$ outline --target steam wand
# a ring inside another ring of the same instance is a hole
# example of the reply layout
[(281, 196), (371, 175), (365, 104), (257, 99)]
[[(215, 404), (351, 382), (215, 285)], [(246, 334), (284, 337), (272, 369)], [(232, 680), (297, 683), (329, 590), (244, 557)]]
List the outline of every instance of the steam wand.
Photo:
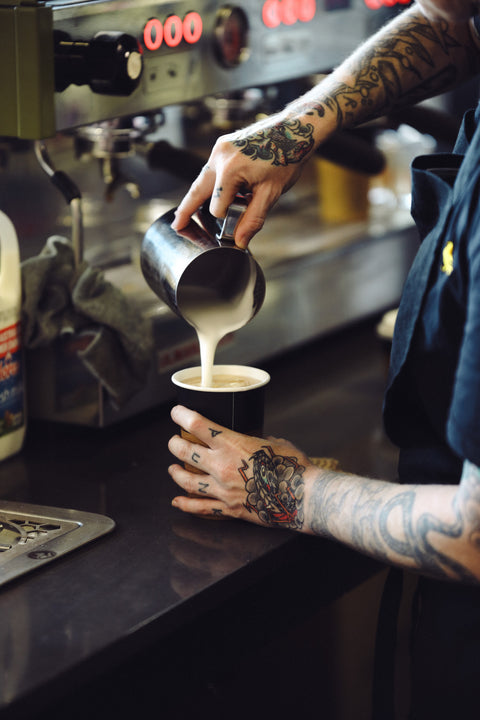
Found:
[(71, 237), (75, 263), (76, 267), (80, 264), (83, 258), (83, 223), (82, 200), (80, 191), (76, 185), (67, 174), (62, 171), (56, 170), (50, 158), (44, 141), (38, 140), (34, 142), (34, 149), (37, 160), (40, 166), (49, 178), (52, 183), (62, 194), (70, 207), (72, 222), (72, 237)]

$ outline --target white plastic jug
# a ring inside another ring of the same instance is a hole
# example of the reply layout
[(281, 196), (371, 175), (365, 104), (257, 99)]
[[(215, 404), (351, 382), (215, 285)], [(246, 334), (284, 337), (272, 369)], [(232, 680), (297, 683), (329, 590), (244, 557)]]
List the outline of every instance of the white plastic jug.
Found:
[(21, 313), (22, 297), (20, 256), (17, 236), (13, 224), (5, 214), (0, 211), (0, 461), (20, 451), (23, 445), (26, 427), (26, 419), (23, 358), (21, 335)]

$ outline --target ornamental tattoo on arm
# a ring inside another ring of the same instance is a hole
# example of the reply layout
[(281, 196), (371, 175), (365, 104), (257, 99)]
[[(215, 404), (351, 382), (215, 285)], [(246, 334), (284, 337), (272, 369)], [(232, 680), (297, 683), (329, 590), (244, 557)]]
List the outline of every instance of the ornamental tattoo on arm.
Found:
[[(478, 582), (478, 577), (464, 561), (464, 555), (460, 552), (456, 554), (454, 547), (456, 541), (470, 547), (480, 562), (480, 524), (477, 519), (480, 515), (480, 470), (466, 460), (459, 488), (452, 502), (451, 511), (447, 516), (427, 510), (420, 513), (414, 512), (420, 486), (399, 486), (397, 492), (391, 497), (391, 488), (375, 481), (365, 481), (359, 478), (357, 483), (342, 483), (339, 474), (334, 472), (323, 472), (321, 481), (313, 487), (309, 507), (312, 519), (312, 531), (318, 535), (338, 540), (338, 529), (347, 521), (353, 547), (387, 563), (392, 562), (415, 568), (432, 577), (446, 580), (453, 579), (466, 583)], [(442, 549), (446, 540), (453, 541), (448, 551)]]
[[(450, 32), (449, 24), (444, 21), (434, 26), (423, 17), (412, 18), (366, 50), (352, 70), (352, 79), (348, 83), (340, 82), (330, 90), (324, 100), (316, 103), (305, 102), (304, 112), (324, 117), (326, 109), (336, 114), (338, 128), (347, 127), (388, 112), (397, 105), (411, 104), (446, 89), (455, 83), (458, 72), (454, 55), (461, 51), (461, 45)], [(439, 52), (448, 62), (436, 68), (435, 52)], [(474, 61), (468, 48), (464, 48), (469, 66), (474, 70)], [(410, 88), (405, 90), (405, 80)]]
[(243, 464), (238, 470), (244, 481), (247, 494), (245, 506), (249, 512), (255, 512), (263, 523), (280, 525), (281, 527), (300, 530), (304, 521), (303, 499), (304, 491), (304, 481), (303, 474), (306, 468), (299, 464), (296, 457), (276, 455), (270, 446), (265, 446), (250, 457), (249, 462), (243, 460)]
[(287, 120), (273, 127), (258, 131), (244, 138), (233, 141), (233, 145), (239, 148), (242, 153), (254, 160), (258, 159), (268, 161), (275, 166), (285, 166), (301, 162), (310, 152), (314, 147), (313, 132), (313, 125), (309, 123), (304, 124), (299, 120)]

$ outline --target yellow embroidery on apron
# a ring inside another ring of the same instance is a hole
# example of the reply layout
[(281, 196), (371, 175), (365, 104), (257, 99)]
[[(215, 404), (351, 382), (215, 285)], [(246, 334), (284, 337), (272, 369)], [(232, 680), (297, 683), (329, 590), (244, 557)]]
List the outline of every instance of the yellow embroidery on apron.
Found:
[(442, 253), (443, 264), (442, 265), (441, 270), (448, 275), (452, 274), (453, 268), (453, 241), (448, 241), (445, 246)]

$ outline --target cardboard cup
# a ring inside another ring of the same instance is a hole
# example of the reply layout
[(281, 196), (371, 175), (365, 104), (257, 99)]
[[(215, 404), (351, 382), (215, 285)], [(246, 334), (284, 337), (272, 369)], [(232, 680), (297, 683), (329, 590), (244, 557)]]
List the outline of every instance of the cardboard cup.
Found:
[[(213, 378), (219, 375), (239, 376), (248, 378), (252, 381), (248, 386), (232, 387), (209, 387), (195, 386), (188, 383), (188, 379), (201, 376), (201, 367), (191, 367), (175, 372), (171, 379), (176, 388), (177, 402), (182, 405), (201, 414), (213, 422), (243, 434), (262, 437), (263, 432), (265, 389), (270, 380), (270, 376), (266, 371), (253, 367), (238, 365), (214, 365)], [(200, 440), (191, 434), (181, 429), (181, 436), (195, 443), (205, 445)], [(186, 468), (193, 472), (204, 474), (192, 465), (185, 464)]]

